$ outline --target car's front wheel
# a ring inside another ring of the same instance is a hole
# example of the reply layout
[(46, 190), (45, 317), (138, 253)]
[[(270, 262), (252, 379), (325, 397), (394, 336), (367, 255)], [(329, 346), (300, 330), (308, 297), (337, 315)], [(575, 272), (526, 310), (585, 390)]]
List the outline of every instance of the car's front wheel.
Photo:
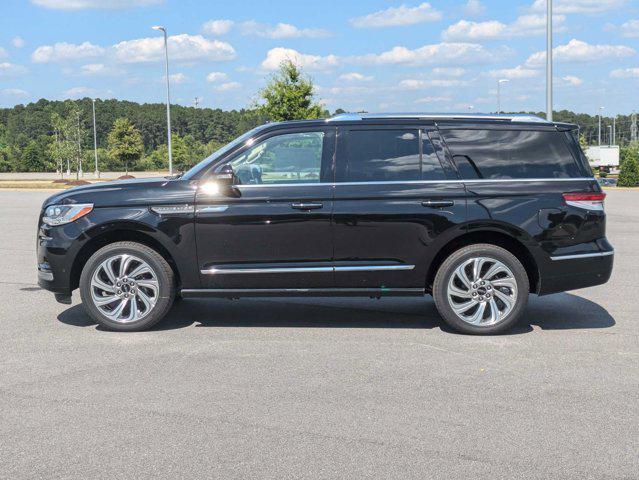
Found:
[(147, 329), (162, 319), (170, 309), (175, 295), (174, 274), (168, 263), (159, 253), (145, 245), (135, 242), (117, 242), (102, 248), (93, 254), (86, 263), (82, 271), (80, 281), (80, 291), (83, 304), (88, 314), (101, 325), (111, 330), (124, 331), (135, 331)]
[(521, 262), (510, 252), (500, 247), (489, 244), (477, 244), (462, 248), (452, 253), (441, 265), (436, 275), (433, 285), (433, 295), (438, 311), (449, 325), (460, 332), (474, 334), (493, 334), (502, 332), (512, 327), (520, 317), (527, 303), (529, 290), (529, 282), (527, 274)]

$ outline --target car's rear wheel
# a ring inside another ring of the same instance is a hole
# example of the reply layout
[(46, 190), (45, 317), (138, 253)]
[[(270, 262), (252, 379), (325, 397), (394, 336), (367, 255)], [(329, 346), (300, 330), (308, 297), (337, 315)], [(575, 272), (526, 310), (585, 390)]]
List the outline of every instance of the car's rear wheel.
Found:
[(476, 244), (459, 249), (449, 256), (442, 264), (437, 272), (433, 286), (433, 296), (438, 310), (445, 321), (457, 331), (472, 334), (492, 334), (504, 332), (513, 326), (519, 319), (527, 303), (529, 290), (528, 276), (521, 262), (510, 252), (500, 247), (489, 244)]
[(122, 331), (135, 331), (147, 329), (162, 319), (171, 307), (175, 295), (174, 276), (172, 269), (166, 261), (159, 253), (147, 246), (136, 242), (118, 242), (102, 248), (93, 254), (85, 264), (80, 279), (80, 291), (83, 304), (88, 314), (101, 325), (111, 330)]

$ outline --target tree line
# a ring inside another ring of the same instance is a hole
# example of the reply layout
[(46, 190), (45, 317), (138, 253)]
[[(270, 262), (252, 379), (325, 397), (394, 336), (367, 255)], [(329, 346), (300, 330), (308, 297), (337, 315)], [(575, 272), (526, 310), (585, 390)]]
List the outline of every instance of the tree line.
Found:
[[(51, 101), (44, 99), (24, 105), (0, 109), (0, 171), (67, 171), (78, 172), (80, 165), (85, 172), (94, 170), (94, 152), (92, 99), (85, 98), (80, 100)], [(221, 146), (257, 125), (270, 121), (326, 117), (330, 113), (315, 100), (313, 83), (292, 62), (284, 62), (265, 88), (260, 93), (263, 102), (245, 109), (225, 111), (220, 109), (200, 108), (172, 105), (172, 150), (175, 170), (186, 170)], [(165, 105), (160, 103), (140, 103), (111, 99), (107, 100), (95, 99), (99, 170), (103, 171), (158, 170), (166, 168), (168, 158)], [(555, 121), (579, 124), (582, 145), (597, 144), (599, 117), (563, 110), (554, 113)], [(630, 116), (617, 116), (618, 143), (626, 146), (629, 142)], [(606, 140), (607, 125), (612, 124), (612, 118), (603, 118), (602, 134)], [(543, 112), (535, 112), (543, 117)]]

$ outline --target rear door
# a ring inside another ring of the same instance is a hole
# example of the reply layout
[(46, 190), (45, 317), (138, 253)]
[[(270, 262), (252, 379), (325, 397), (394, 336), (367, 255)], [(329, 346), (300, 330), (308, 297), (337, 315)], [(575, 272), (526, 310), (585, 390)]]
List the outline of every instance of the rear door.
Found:
[(427, 269), (436, 252), (435, 244), (465, 221), (466, 211), (464, 186), (456, 177), (455, 173), (438, 152), (441, 148), (434, 126), (393, 125), (389, 126), (345, 126), (340, 128), (337, 143), (333, 238), (334, 244), (335, 280), (337, 287), (366, 288), (424, 288)]

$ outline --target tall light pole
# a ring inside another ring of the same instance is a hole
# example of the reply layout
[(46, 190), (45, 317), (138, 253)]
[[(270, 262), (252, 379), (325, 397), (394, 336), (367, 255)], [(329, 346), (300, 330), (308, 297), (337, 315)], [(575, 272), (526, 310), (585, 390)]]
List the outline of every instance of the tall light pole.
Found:
[(613, 118), (612, 135), (612, 145), (615, 145), (616, 143), (616, 114)]
[(601, 113), (604, 108), (602, 105), (600, 108), (599, 106), (599, 113), (598, 137), (598, 142), (599, 148), (601, 145), (601, 126), (602, 118)]
[(609, 133), (609, 146), (612, 146), (613, 128), (613, 126), (612, 125), (608, 125)]
[(499, 79), (497, 83), (497, 104), (498, 104), (497, 113), (498, 115), (501, 111), (501, 85), (509, 82), (509, 80), (507, 79)]
[(99, 177), (98, 159), (97, 148), (97, 135), (96, 122), (95, 103), (95, 99), (92, 99), (93, 126), (94, 146), (95, 168), (95, 175), (98, 179)]
[(552, 21), (552, 0), (547, 0), (547, 44), (546, 67), (546, 113), (548, 122), (553, 120), (553, 65), (552, 52), (553, 44)]
[(163, 26), (153, 26), (152, 29), (162, 31), (164, 37), (165, 59), (166, 92), (167, 127), (168, 148), (169, 162), (169, 174), (173, 175), (172, 152), (171, 131), (170, 108), (170, 93), (169, 70), (168, 45), (167, 32)]

